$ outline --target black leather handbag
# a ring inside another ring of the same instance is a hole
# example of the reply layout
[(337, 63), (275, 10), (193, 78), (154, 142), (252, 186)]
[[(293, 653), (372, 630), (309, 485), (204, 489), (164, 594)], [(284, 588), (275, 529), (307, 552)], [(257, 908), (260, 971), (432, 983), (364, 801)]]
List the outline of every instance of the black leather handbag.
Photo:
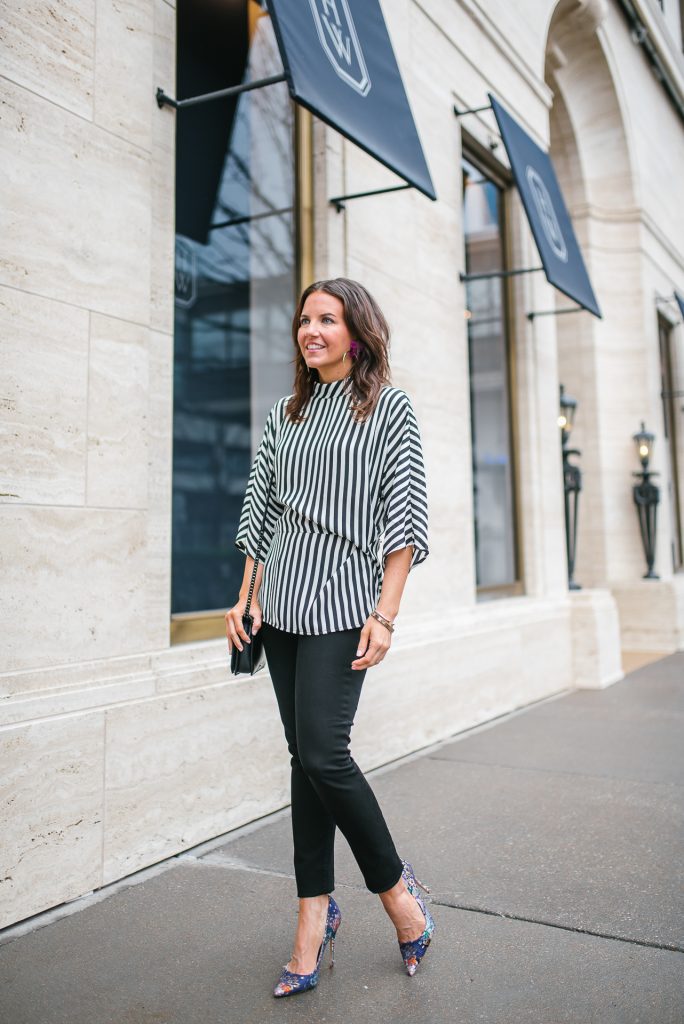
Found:
[(242, 618), (243, 627), (251, 642), (247, 642), (241, 639), (242, 651), (233, 643), (231, 653), (231, 670), (234, 675), (241, 674), (248, 674), (253, 675), (264, 667), (266, 662), (261, 627), (256, 634), (252, 636), (253, 617), (249, 612), (258, 567), (266, 520), (273, 478), (271, 478), (265, 505), (264, 516), (259, 537), (251, 580), (244, 612)]

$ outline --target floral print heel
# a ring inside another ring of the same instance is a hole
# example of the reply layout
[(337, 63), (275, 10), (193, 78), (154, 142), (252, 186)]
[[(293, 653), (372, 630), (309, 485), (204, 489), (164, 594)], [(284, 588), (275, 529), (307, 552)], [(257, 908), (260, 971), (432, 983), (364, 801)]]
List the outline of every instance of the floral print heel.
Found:
[(341, 921), (341, 912), (332, 895), (328, 895), (328, 907), (325, 932), (323, 940), (319, 949), (316, 965), (313, 972), (306, 974), (300, 974), (289, 971), (287, 965), (283, 965), (283, 970), (273, 992), (274, 997), (282, 997), (306, 991), (315, 988), (318, 983), (321, 962), (328, 942), (330, 942), (331, 956), (330, 968), (334, 967), (334, 949), (335, 937)]
[(417, 879), (410, 864), (402, 860), (403, 865), (402, 876), (409, 892), (416, 900), (425, 918), (426, 925), (422, 934), (416, 940), (399, 941), (399, 946), (407, 973), (411, 976), (416, 972), (419, 963), (424, 956), (430, 943), (435, 927), (435, 923), (429, 911), (418, 891), (418, 885), (426, 892), (430, 891), (426, 885)]

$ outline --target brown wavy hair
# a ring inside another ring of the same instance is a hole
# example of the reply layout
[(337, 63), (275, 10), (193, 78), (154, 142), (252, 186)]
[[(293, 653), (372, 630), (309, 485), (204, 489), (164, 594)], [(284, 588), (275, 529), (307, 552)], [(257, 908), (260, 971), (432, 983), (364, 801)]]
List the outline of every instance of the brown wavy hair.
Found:
[(314, 292), (324, 292), (342, 301), (344, 321), (357, 345), (350, 372), (351, 392), (356, 422), (364, 422), (374, 410), (382, 387), (391, 383), (388, 357), (390, 340), (390, 328), (377, 302), (362, 284), (352, 279), (339, 277), (313, 282), (303, 291), (292, 319), (292, 336), (295, 348), (295, 366), (294, 391), (284, 411), (293, 423), (303, 421), (302, 409), (313, 393), (314, 385), (319, 379), (318, 370), (307, 366), (297, 340), (300, 318), (307, 298)]

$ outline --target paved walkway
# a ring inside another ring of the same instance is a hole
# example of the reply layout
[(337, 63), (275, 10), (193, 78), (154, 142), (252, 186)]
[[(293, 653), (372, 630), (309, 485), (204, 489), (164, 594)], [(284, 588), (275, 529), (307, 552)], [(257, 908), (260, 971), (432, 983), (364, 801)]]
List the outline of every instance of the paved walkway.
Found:
[(394, 933), (378, 899), (368, 894), (344, 839), (338, 833), (336, 897), (343, 912), (333, 972), (324, 968), (317, 990), (281, 1000), (272, 999), (271, 988), (290, 953), (296, 919), (289, 812), (285, 811), (68, 906), (63, 913), (36, 918), (32, 931), (0, 933), (0, 1020), (12, 1024), (263, 1024), (273, 1021), (337, 1024), (471, 1024), (680, 1024), (684, 1023), (683, 805), (684, 790), (684, 652), (642, 667), (605, 691), (577, 691), (533, 706), (369, 776), (402, 854), (432, 889), (431, 906), (437, 929), (431, 947), (413, 979), (405, 975)]

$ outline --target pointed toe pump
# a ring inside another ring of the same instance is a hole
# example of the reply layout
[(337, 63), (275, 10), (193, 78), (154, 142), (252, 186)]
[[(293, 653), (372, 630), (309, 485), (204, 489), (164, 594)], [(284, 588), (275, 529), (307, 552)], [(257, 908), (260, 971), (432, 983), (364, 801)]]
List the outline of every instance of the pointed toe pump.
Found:
[(409, 892), (416, 900), (425, 918), (425, 929), (419, 937), (413, 940), (399, 941), (399, 945), (406, 970), (410, 976), (414, 975), (420, 962), (424, 956), (430, 943), (435, 927), (434, 921), (428, 909), (418, 891), (418, 886), (426, 892), (430, 891), (428, 887), (417, 879), (410, 864), (402, 860), (403, 865), (402, 876)]
[(334, 967), (334, 949), (335, 937), (341, 921), (341, 912), (332, 895), (328, 895), (328, 907), (324, 937), (318, 952), (316, 965), (313, 972), (306, 974), (300, 974), (289, 971), (287, 965), (283, 965), (283, 970), (273, 992), (274, 997), (288, 996), (315, 988), (318, 983), (321, 963), (328, 942), (330, 942), (331, 957), (330, 968)]

